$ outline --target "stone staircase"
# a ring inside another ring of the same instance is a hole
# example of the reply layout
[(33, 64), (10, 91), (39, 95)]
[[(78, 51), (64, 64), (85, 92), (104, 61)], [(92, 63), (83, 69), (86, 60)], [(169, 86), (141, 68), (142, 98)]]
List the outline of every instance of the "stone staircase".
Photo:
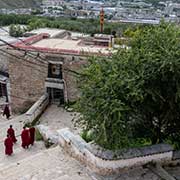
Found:
[(3, 150), (2, 152), (1, 150), (0, 157), (0, 170), (4, 168), (6, 165), (10, 165), (12, 163), (17, 163), (21, 160), (26, 158), (39, 152), (45, 149), (44, 144), (43, 142), (36, 142), (36, 144), (28, 149), (27, 150), (23, 149), (22, 148), (20, 143), (15, 144), (13, 149), (14, 151), (14, 152), (11, 156), (7, 156), (4, 154), (4, 145), (2, 144), (0, 144), (0, 149)]
[[(46, 149), (43, 142), (37, 141), (33, 146), (28, 149), (23, 149), (21, 146), (21, 142), (20, 135), (22, 128), (24, 124), (25, 117), (26, 116), (22, 115), (11, 120), (6, 120), (1, 118), (0, 123), (0, 180), (88, 180), (92, 179), (87, 175), (85, 168), (78, 162), (72, 158), (67, 154), (58, 146), (52, 148)], [(4, 140), (6, 136), (7, 129), (8, 129), (10, 124), (12, 124), (18, 139), (17, 143), (14, 146), (14, 152), (12, 156), (6, 156), (4, 153)]]
[(44, 150), (40, 152), (25, 158), (18, 161), (5, 166), (2, 168), (0, 168), (0, 179), (5, 180), (83, 180), (90, 179), (84, 172), (82, 167), (75, 161), (64, 154), (58, 146), (47, 150)]

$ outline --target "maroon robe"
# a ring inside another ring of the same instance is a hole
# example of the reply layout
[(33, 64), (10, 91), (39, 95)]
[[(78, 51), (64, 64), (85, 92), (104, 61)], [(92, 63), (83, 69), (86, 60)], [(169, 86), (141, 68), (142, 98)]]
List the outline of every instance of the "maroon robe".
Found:
[(15, 138), (15, 133), (13, 128), (9, 128), (7, 131), (7, 135), (8, 133), (12, 139), (12, 140), (15, 144), (17, 141), (16, 136)]
[(24, 148), (28, 148), (30, 142), (30, 138), (29, 131), (28, 129), (24, 129), (21, 134), (22, 144), (23, 149)]
[(30, 143), (29, 144), (33, 145), (34, 144), (35, 136), (35, 129), (36, 128), (33, 127), (29, 128), (30, 138)]
[(10, 111), (8, 105), (6, 105), (3, 112), (3, 116), (6, 115), (6, 118), (9, 119), (10, 115)]
[(11, 137), (7, 137), (4, 142), (5, 148), (5, 154), (7, 155), (11, 155), (13, 152), (13, 142)]

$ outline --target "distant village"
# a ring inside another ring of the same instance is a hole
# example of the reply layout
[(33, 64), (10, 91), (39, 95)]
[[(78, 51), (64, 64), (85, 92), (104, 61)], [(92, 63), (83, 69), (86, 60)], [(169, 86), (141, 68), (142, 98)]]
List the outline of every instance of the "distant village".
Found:
[(118, 1), (114, 2), (108, 1), (103, 1), (81, 0), (43, 0), (41, 6), (37, 9), (0, 9), (0, 13), (7, 14), (36, 14), (41, 16), (54, 17), (63, 17), (86, 18), (97, 18), (101, 9), (103, 8), (105, 15), (105, 19), (109, 21), (115, 21), (141, 23), (154, 24), (158, 24), (162, 18), (168, 21), (179, 23), (180, 19), (180, 3), (175, 3), (171, 1), (163, 1), (155, 4), (148, 3), (143, 0), (135, 0), (130, 2), (126, 1)]

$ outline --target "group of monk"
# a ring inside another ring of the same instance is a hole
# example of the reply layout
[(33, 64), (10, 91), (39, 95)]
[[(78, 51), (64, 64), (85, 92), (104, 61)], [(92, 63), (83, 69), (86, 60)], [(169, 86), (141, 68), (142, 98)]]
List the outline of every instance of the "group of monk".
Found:
[[(28, 130), (24, 125), (22, 132), (21, 133), (21, 138), (22, 142), (21, 146), (25, 149), (28, 149), (29, 145), (33, 145), (34, 144), (35, 136), (35, 129), (34, 127), (30, 127)], [(15, 132), (11, 124), (9, 128), (7, 131), (7, 137), (4, 142), (5, 148), (5, 154), (7, 155), (11, 155), (13, 152), (13, 146), (15, 142), (16, 144), (17, 140), (15, 134)]]

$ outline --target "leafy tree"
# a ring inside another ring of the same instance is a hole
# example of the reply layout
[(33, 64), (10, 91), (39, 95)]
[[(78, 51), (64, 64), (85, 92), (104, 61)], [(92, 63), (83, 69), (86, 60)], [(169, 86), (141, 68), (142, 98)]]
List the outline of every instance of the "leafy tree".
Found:
[(82, 72), (83, 75), (79, 79), (81, 94), (78, 104), (78, 109), (83, 116), (78, 121), (86, 131), (91, 129), (96, 135), (95, 142), (108, 149), (115, 149), (137, 145), (138, 142), (144, 139), (148, 140), (150, 139), (152, 144), (159, 143), (168, 139), (175, 144), (178, 144), (180, 136), (180, 49), (180, 29), (174, 25), (162, 22), (160, 25), (147, 27), (136, 32), (130, 43), (131, 48), (125, 49), (121, 49), (111, 57), (97, 58), (92, 58)]
[(15, 37), (21, 37), (26, 30), (26, 29), (22, 27), (19, 25), (11, 25), (9, 31), (10, 36)]
[(132, 42), (132, 48), (133, 60), (136, 66), (135, 72), (136, 70), (140, 78), (137, 82), (142, 82), (141, 90), (143, 99), (139, 102), (135, 103), (137, 112), (136, 117), (136, 123), (134, 127), (136, 134), (142, 137), (150, 137), (153, 143), (160, 143), (166, 139), (171, 139), (173, 142), (178, 141), (179, 143), (180, 133), (180, 115), (179, 111), (180, 105), (180, 44), (179, 40), (180, 36), (180, 32), (179, 28), (174, 25), (166, 24), (163, 21), (159, 26), (150, 28), (143, 31), (139, 32)]
[[(27, 25), (29, 30), (45, 27), (56, 28), (64, 29), (69, 30), (76, 31), (84, 33), (94, 34), (96, 33), (100, 33), (100, 30), (99, 19), (77, 19), (72, 20), (71, 18), (60, 17), (54, 18), (56, 17), (46, 17), (30, 15), (17, 15), (12, 14), (8, 15), (0, 15), (0, 24), (1, 26), (15, 24), (20, 24)], [(123, 34), (124, 31), (129, 27), (136, 27), (136, 25), (131, 23), (125, 23), (127, 24), (121, 23), (105, 22), (104, 28), (104, 33), (107, 34), (111, 32), (116, 31), (116, 34), (119, 35)], [(143, 25), (140, 26), (143, 28)]]

